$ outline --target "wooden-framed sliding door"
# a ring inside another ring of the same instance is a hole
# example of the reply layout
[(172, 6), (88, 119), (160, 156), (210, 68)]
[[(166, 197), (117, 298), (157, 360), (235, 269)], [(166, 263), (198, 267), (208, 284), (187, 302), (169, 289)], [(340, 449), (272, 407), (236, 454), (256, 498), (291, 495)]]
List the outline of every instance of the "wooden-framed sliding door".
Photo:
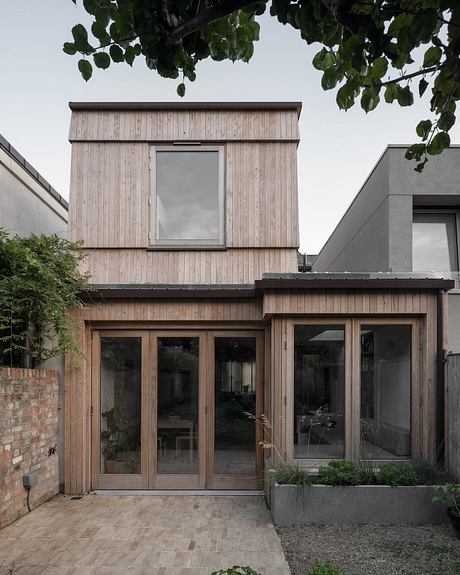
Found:
[(260, 486), (263, 474), (262, 437), (261, 429), (250, 415), (261, 416), (263, 402), (264, 330), (190, 330), (186, 329), (142, 330), (113, 330), (93, 331), (92, 355), (91, 460), (93, 489), (254, 489)]

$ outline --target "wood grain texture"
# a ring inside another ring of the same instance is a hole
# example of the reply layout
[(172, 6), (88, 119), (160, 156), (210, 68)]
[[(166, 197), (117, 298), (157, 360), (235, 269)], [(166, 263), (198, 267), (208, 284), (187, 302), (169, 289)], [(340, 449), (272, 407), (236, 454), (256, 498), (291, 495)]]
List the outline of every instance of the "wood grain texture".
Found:
[(302, 292), (293, 290), (287, 290), (282, 292), (270, 291), (265, 292), (263, 307), (264, 316), (273, 314), (302, 315), (310, 314), (339, 316), (344, 315), (423, 315), (430, 314), (430, 329), (437, 330), (435, 321), (436, 315), (436, 295), (432, 292), (421, 290), (368, 291), (362, 290), (324, 290), (326, 291), (316, 290)]
[[(69, 224), (69, 237), (74, 241), (83, 240), (85, 246), (91, 248), (147, 248), (149, 244), (150, 219), (149, 196), (154, 195), (153, 185), (150, 179), (149, 160), (150, 146), (142, 142), (86, 142), (73, 144), (70, 195)], [(297, 145), (291, 142), (229, 142), (225, 147), (225, 216), (226, 244), (227, 248), (252, 247), (297, 248), (299, 242), (297, 188)], [(289, 268), (282, 271), (297, 271)]]
[(195, 141), (292, 140), (299, 141), (297, 109), (277, 110), (205, 110), (123, 110), (73, 111), (70, 128), (69, 138), (71, 142), (80, 141)]
[[(75, 317), (86, 322), (194, 322), (207, 322), (211, 321), (220, 322), (253, 322), (262, 320), (262, 305), (260, 300), (229, 299), (225, 300), (191, 300), (117, 301), (94, 304), (75, 312)], [(122, 323), (119, 327), (123, 327)]]
[(287, 270), (295, 272), (297, 268), (297, 253), (295, 249), (233, 249), (225, 251), (151, 251), (135, 249), (121, 250), (99, 250), (87, 250), (87, 256), (81, 266), (82, 271), (89, 272), (92, 284), (101, 284), (148, 283), (175, 284), (248, 284), (261, 277), (264, 272), (283, 272)]

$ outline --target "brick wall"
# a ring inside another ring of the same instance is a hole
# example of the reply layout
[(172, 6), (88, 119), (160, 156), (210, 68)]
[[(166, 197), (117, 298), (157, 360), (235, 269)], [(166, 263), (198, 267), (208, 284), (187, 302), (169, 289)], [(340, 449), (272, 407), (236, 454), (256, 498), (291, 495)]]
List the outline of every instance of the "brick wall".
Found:
[(58, 492), (59, 488), (58, 454), (52, 452), (58, 442), (58, 379), (57, 372), (31, 369), (0, 368), (0, 528), (27, 512), (26, 498), (27, 493), (23, 486), (23, 475), (33, 471), (38, 471), (38, 484), (30, 490), (30, 505), (32, 509)]

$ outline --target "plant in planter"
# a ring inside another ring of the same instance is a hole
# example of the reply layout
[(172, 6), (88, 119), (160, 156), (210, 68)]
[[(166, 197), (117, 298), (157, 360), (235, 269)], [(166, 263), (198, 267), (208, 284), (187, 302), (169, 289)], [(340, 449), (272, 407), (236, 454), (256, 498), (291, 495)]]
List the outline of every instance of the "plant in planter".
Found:
[(312, 477), (307, 470), (300, 467), (294, 463), (285, 463), (271, 471), (271, 479), (276, 483), (282, 485), (294, 485), (306, 487), (310, 487), (312, 484)]
[(460, 484), (455, 484), (450, 483), (434, 487), (434, 493), (432, 501), (435, 502), (451, 504), (450, 505), (447, 510), (448, 517), (458, 539), (460, 539)]
[(354, 462), (345, 460), (331, 460), (327, 466), (319, 467), (318, 478), (318, 482), (325, 485), (338, 486), (354, 486), (360, 484), (360, 473), (358, 467)]
[(411, 463), (407, 462), (399, 462), (395, 463), (388, 463), (382, 465), (377, 475), (377, 481), (379, 485), (400, 486), (412, 486), (417, 484), (417, 477)]

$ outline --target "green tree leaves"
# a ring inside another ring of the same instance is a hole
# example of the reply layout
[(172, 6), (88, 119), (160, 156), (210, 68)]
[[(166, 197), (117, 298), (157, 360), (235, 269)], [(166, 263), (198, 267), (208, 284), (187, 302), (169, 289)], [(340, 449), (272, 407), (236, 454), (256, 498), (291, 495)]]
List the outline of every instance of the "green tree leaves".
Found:
[(82, 59), (78, 61), (78, 68), (84, 80), (87, 81), (91, 78), (93, 69), (91, 64), (88, 60)]
[[(448, 133), (455, 121), (455, 102), (460, 99), (460, 2), (453, 0), (372, 0), (366, 2), (335, 0), (304, 0), (294, 3), (289, 0), (272, 0), (269, 14), (295, 29), (308, 44), (319, 43), (322, 47), (313, 59), (313, 67), (321, 72), (321, 85), (324, 90), (337, 90), (336, 101), (341, 109), (348, 110), (358, 100), (366, 113), (378, 107), (382, 101), (408, 107), (414, 104), (414, 94), (421, 98), (431, 89), (430, 102), (432, 128), (422, 153), (439, 150), (446, 139), (443, 135), (433, 143), (436, 133)], [(195, 81), (197, 64), (205, 59), (249, 62), (252, 57), (255, 43), (259, 38), (259, 25), (256, 18), (266, 10), (267, 0), (201, 0), (197, 2), (154, 0), (132, 0), (121, 2), (106, 0), (83, 0), (84, 8), (92, 18), (91, 33), (95, 41), (89, 39), (88, 30), (80, 23), (72, 29), (73, 41), (64, 43), (65, 54), (85, 56), (77, 64), (84, 79), (88, 80), (92, 73), (91, 58), (96, 68), (107, 69), (111, 62), (133, 64), (136, 58), (142, 56), (147, 67), (165, 78), (183, 78), (176, 90), (182, 98), (185, 93), (185, 81)], [(426, 132), (419, 124), (417, 131), (424, 137)], [(421, 157), (417, 147), (416, 155)]]

